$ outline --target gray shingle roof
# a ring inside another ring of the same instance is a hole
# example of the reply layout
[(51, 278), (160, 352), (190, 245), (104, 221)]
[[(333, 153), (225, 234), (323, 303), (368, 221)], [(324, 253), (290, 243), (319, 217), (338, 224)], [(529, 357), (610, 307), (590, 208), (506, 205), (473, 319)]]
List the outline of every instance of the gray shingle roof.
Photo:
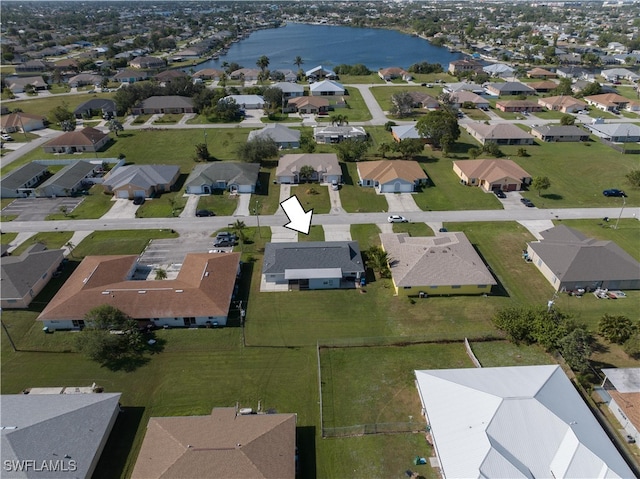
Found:
[(116, 189), (128, 184), (132, 184), (146, 188), (157, 185), (170, 183), (180, 168), (175, 165), (127, 165), (118, 168), (110, 174), (103, 184), (112, 188)]
[(588, 132), (574, 125), (540, 125), (532, 129), (546, 136), (550, 135), (557, 136), (587, 136), (590, 134)]
[[(92, 393), (88, 394), (33, 394), (1, 395), (0, 400), (0, 407), (2, 415), (1, 447), (2, 461), (23, 460), (34, 460), (39, 466), (44, 461), (60, 461), (66, 465), (66, 470), (10, 474), (6, 477), (46, 477), (50, 479), (76, 477), (82, 478), (91, 477), (94, 458), (100, 454), (112, 427), (112, 419), (118, 408), (121, 393)], [(75, 461), (76, 471), (70, 472), (70, 460)], [(3, 469), (3, 478), (7, 471)]]
[(23, 187), (25, 183), (32, 179), (33, 177), (42, 173), (48, 169), (47, 166), (42, 165), (35, 162), (30, 162), (8, 173), (2, 177), (2, 188), (15, 189)]
[(79, 160), (67, 165), (42, 184), (38, 189), (42, 189), (54, 185), (62, 188), (66, 188), (70, 189), (74, 187), (96, 168), (100, 166), (86, 161)]
[(174, 96), (153, 96), (143, 101), (137, 108), (149, 109), (172, 108), (188, 108), (193, 107), (193, 102), (190, 97)]
[(95, 98), (85, 102), (80, 105), (74, 110), (74, 114), (80, 114), (86, 111), (91, 110), (98, 110), (112, 112), (116, 112), (116, 106), (115, 101), (108, 99), (99, 98)]
[(332, 241), (334, 242), (272, 243), (267, 243), (265, 250), (262, 274), (281, 274), (290, 269), (322, 269), (339, 268), (344, 272), (365, 272), (358, 243), (351, 241)]
[(19, 256), (9, 256), (3, 257), (1, 264), (1, 286), (0, 291), (2, 300), (15, 299), (20, 299), (24, 297), (38, 280), (51, 268), (53, 264), (60, 264), (63, 258), (63, 250), (59, 249), (49, 250), (44, 250), (44, 245), (40, 244), (36, 244)]
[(264, 138), (268, 137), (272, 139), (277, 143), (295, 143), (300, 141), (301, 131), (292, 129), (280, 124), (272, 123), (259, 130), (253, 130), (249, 133), (248, 138), (249, 141), (258, 137)]
[(260, 168), (260, 164), (233, 162), (216, 162), (209, 164), (200, 164), (195, 166), (185, 183), (185, 189), (191, 186), (206, 185), (213, 185), (216, 181), (221, 180), (228, 184), (249, 185), (253, 185), (257, 183)]

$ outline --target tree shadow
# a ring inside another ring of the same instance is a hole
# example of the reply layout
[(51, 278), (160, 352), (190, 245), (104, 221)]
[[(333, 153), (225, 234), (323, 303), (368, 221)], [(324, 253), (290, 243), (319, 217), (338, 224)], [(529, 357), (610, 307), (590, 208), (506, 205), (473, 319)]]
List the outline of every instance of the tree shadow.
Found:
[(145, 356), (141, 353), (131, 353), (115, 358), (106, 360), (101, 363), (101, 366), (106, 368), (114, 372), (118, 371), (133, 372), (150, 361), (150, 358)]
[(270, 184), (271, 172), (259, 172), (258, 179), (258, 183), (255, 194), (261, 196), (268, 196), (269, 192)]
[(505, 287), (500, 280), (500, 279), (483, 256), (476, 245), (474, 243), (472, 246), (492, 276), (495, 280), (497, 284), (492, 286), (490, 293), (493, 296), (510, 297), (510, 295)]
[(552, 194), (541, 194), (541, 197), (546, 199), (553, 200), (559, 200), (563, 199), (563, 196), (558, 194), (550, 193)]

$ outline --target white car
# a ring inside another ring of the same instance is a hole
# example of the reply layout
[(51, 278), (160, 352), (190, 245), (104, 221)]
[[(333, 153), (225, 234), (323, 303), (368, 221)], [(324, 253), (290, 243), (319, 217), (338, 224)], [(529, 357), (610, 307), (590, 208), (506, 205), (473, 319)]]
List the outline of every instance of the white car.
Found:
[(10, 135), (6, 134), (1, 134), (0, 137), (1, 140), (6, 141), (13, 141), (13, 139)]
[(339, 190), (339, 184), (336, 179), (331, 182), (331, 189), (335, 191)]
[(388, 222), (391, 223), (403, 223), (408, 222), (408, 219), (402, 216), (398, 215), (391, 215), (389, 216), (388, 217)]

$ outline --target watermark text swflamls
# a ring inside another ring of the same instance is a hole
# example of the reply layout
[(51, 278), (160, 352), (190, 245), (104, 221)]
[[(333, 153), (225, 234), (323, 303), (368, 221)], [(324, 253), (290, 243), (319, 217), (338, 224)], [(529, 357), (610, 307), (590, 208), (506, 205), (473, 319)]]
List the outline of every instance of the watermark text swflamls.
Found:
[(54, 459), (56, 460), (3, 460), (3, 469), (8, 472), (73, 472), (77, 471), (77, 462), (74, 460)]

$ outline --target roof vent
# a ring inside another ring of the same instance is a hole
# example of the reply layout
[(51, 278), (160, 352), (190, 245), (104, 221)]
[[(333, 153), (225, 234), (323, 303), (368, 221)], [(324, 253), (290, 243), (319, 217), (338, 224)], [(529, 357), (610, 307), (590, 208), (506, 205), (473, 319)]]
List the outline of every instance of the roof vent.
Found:
[(144, 290), (139, 290), (138, 293), (140, 294), (144, 294), (148, 291)]
[(181, 289), (178, 289), (174, 291), (177, 293), (181, 293), (185, 290)]
[(105, 295), (107, 295), (111, 293), (108, 291), (104, 291), (100, 294)]

